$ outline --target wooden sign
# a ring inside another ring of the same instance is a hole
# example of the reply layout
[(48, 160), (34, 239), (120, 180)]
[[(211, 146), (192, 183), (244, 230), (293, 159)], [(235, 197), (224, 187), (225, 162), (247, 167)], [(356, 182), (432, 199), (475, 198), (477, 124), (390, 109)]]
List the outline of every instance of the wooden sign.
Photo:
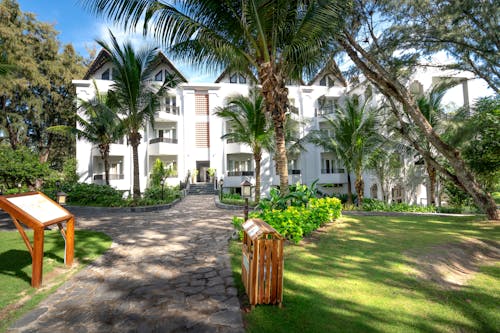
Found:
[[(64, 261), (67, 266), (72, 266), (74, 255), (74, 217), (72, 214), (42, 193), (38, 192), (30, 192), (22, 194), (5, 196), (0, 196), (0, 208), (7, 212), (11, 217), (15, 225), (27, 247), (32, 257), (32, 286), (37, 288), (41, 285), (42, 279), (44, 232), (45, 228), (56, 223), (65, 241), (65, 256)], [(23, 228), (21, 223), (34, 230), (34, 239), (32, 245)], [(62, 225), (66, 221), (66, 231)]]

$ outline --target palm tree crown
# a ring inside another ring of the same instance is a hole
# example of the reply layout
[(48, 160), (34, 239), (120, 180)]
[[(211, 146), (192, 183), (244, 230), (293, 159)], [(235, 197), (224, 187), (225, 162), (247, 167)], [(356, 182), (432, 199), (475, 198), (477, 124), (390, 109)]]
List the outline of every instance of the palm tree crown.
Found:
[(249, 97), (238, 95), (228, 99), (226, 107), (217, 109), (216, 114), (220, 117), (228, 120), (229, 127), (227, 133), (222, 136), (223, 139), (227, 139), (248, 145), (252, 150), (255, 163), (256, 190), (255, 195), (255, 201), (259, 203), (260, 197), (260, 167), (263, 150), (269, 150), (272, 142), (272, 127), (265, 113), (263, 112), (264, 106), (263, 96), (256, 90), (252, 90)]
[(147, 123), (154, 124), (154, 115), (156, 106), (159, 104), (159, 96), (170, 82), (165, 81), (161, 87), (152, 86), (151, 79), (153, 67), (153, 63), (158, 53), (158, 48), (149, 47), (136, 51), (129, 41), (123, 45), (119, 45), (114, 35), (110, 31), (111, 41), (110, 45), (104, 41), (97, 41), (109, 54), (114, 67), (114, 80), (109, 93), (110, 97), (123, 116), (122, 123), (127, 135), (129, 144), (132, 146), (134, 179), (133, 180), (133, 198), (137, 200), (140, 196), (139, 170), (138, 149), (142, 137), (140, 131)]
[(288, 79), (296, 80), (301, 78), (304, 73), (313, 73), (324, 63), (329, 53), (329, 41), (343, 24), (343, 19), (350, 6), (350, 1), (330, 0), (270, 0), (227, 1), (211, 0), (192, 0), (174, 1), (170, 4), (157, 0), (83, 0), (86, 7), (96, 14), (103, 14), (112, 20), (123, 24), (125, 28), (135, 27), (144, 19), (144, 33), (150, 33), (169, 48), (172, 55), (186, 59), (196, 66), (204, 66), (208, 69), (227, 69), (256, 74), (264, 96), (266, 111), (272, 115), (277, 153), (276, 158), (280, 175), (280, 187), (284, 196), (288, 191), (288, 174), (286, 153), (284, 124), (288, 107), (288, 91), (285, 85)]

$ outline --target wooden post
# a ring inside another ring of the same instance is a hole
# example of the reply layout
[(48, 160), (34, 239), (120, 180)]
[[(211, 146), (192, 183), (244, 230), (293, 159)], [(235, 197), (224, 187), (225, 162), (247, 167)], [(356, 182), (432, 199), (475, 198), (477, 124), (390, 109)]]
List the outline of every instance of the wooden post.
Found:
[(245, 198), (244, 214), (244, 221), (247, 221), (248, 219), (249, 206), (248, 205), (248, 198)]
[(72, 217), (67, 221), (66, 226), (67, 224), (66, 231), (66, 239), (65, 258), (65, 262), (66, 266), (70, 267), (73, 263), (74, 257), (74, 226), (75, 222), (74, 217)]
[(31, 285), (35, 288), (39, 288), (42, 282), (43, 263), (44, 249), (43, 251), (44, 243), (44, 228), (43, 227), (39, 228), (34, 228), (34, 242), (33, 246), (32, 267), (32, 278)]

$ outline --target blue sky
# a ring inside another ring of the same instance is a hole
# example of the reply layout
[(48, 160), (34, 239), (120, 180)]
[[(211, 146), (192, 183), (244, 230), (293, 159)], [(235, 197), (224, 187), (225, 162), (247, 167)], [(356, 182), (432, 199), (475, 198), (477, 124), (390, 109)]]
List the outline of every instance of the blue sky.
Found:
[[(78, 53), (85, 57), (89, 57), (86, 48), (97, 47), (94, 39), (107, 39), (107, 34), (108, 26), (112, 28), (114, 34), (120, 39), (130, 38), (134, 44), (140, 45), (143, 39), (141, 35), (130, 36), (119, 29), (112, 26), (103, 19), (95, 17), (83, 9), (77, 0), (17, 0), (23, 12), (31, 12), (37, 15), (37, 20), (54, 24), (57, 31), (59, 31), (59, 39), (63, 44), (72, 43)], [(186, 64), (177, 60), (171, 59), (174, 65), (187, 77), (190, 82), (213, 82), (219, 73), (199, 73)]]

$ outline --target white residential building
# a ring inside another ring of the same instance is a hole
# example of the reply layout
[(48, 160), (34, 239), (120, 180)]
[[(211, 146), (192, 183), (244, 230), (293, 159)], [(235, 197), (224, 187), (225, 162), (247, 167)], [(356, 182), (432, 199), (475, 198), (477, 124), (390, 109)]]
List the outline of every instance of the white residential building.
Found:
[[(159, 158), (170, 168), (177, 170), (177, 174), (167, 179), (168, 184), (175, 185), (197, 171), (196, 182), (208, 182), (208, 168), (216, 169), (216, 180), (223, 179), (225, 189), (239, 191), (241, 183), (246, 179), (255, 184), (254, 165), (250, 147), (220, 139), (226, 129), (225, 121), (213, 114), (217, 107), (224, 106), (227, 97), (237, 94), (249, 94), (249, 79), (237, 73), (224, 72), (214, 83), (190, 83), (186, 80), (162, 99), (160, 109), (156, 112), (154, 126), (149, 125), (143, 131), (139, 148), (140, 184), (142, 192), (148, 185), (148, 180), (155, 160)], [(302, 121), (301, 134), (305, 135), (310, 131), (324, 128), (324, 116), (333, 111), (336, 102), (344, 97), (349, 90), (325, 70), (308, 84), (288, 86), (290, 103), (298, 111), (291, 116)], [(347, 175), (341, 161), (337, 161), (332, 153), (308, 143), (304, 152), (289, 161), (289, 183), (293, 184), (298, 182), (310, 185), (318, 179), (318, 184), (329, 184), (329, 191), (343, 193), (347, 191)], [(78, 98), (89, 100), (95, 96), (92, 80), (96, 81), (99, 91), (108, 91), (112, 83), (113, 69), (106, 52), (101, 51), (83, 80), (74, 80)], [(110, 185), (119, 189), (132, 191), (132, 150), (125, 138), (110, 147)], [(97, 148), (85, 141), (78, 140), (76, 146), (79, 173), (82, 182), (104, 184), (104, 165)], [(279, 178), (271, 155), (265, 153), (262, 160), (262, 193), (267, 194), (272, 186), (279, 185)], [(483, 87), (477, 88), (479, 80), (472, 80), (455, 89), (461, 97), (451, 99), (456, 105), (469, 104), (479, 95)], [(392, 190), (393, 200), (400, 200), (404, 197), (414, 203), (425, 203), (425, 185), (419, 184), (401, 194), (401, 186), (395, 186)], [(166, 74), (174, 72), (183, 77), (168, 59), (162, 53), (158, 59), (152, 80), (162, 82)], [(438, 78), (452, 73), (432, 72), (424, 72), (414, 80), (412, 88), (424, 91)], [(365, 196), (381, 198), (380, 186), (373, 174), (367, 173), (365, 177)], [(356, 179), (351, 175), (352, 185)]]

